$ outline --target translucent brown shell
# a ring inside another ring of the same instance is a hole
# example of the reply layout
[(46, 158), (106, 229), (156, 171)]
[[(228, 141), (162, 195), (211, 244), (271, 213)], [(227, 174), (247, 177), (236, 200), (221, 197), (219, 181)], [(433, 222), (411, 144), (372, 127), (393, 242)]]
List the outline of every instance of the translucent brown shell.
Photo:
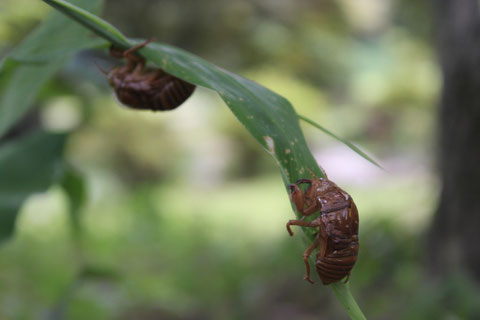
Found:
[[(290, 220), (287, 224), (287, 229), (291, 236), (293, 233), (290, 226), (294, 225), (299, 226), (317, 228), (318, 233), (313, 243), (304, 253), (303, 258), (306, 268), (306, 274), (304, 279), (312, 283), (308, 258), (314, 250), (318, 250), (315, 263), (317, 272), (323, 284), (327, 285), (338, 281), (344, 278), (348, 281), (350, 273), (357, 259), (359, 247), (358, 236), (359, 221), (357, 208), (351, 197), (334, 183), (327, 178), (324, 172), (325, 178), (318, 178), (312, 173), (313, 179), (300, 179), (294, 184), (289, 185), (291, 199), (302, 218), (298, 220)], [(309, 222), (303, 219), (313, 214), (319, 214), (315, 219)], [(308, 187), (304, 192), (297, 186), (306, 183)]]
[(162, 69), (146, 67), (144, 59), (133, 53), (147, 44), (152, 40), (148, 40), (126, 51), (113, 47), (109, 50), (111, 55), (118, 58), (124, 58), (127, 60), (125, 65), (113, 69), (108, 72), (108, 77), (110, 85), (114, 88), (116, 96), (120, 102), (128, 107), (135, 109), (144, 109), (156, 111), (162, 111), (175, 109), (181, 105), (190, 97), (194, 90), (195, 86), (187, 82), (165, 72)]

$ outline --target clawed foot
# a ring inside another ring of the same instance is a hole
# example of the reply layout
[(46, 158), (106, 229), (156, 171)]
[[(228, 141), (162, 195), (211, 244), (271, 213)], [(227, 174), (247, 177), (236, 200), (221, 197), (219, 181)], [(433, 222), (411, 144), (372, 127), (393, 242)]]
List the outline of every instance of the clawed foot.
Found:
[(290, 221), (289, 221), (286, 226), (288, 232), (290, 236), (293, 236), (294, 234), (290, 227)]
[(304, 280), (308, 281), (309, 283), (314, 284), (314, 281), (310, 279), (310, 277), (306, 275), (305, 274)]

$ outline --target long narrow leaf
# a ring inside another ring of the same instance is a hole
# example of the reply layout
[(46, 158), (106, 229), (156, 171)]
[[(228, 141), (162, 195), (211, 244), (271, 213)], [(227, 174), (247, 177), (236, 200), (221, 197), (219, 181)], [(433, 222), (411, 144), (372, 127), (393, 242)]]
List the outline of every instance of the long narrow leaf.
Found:
[[(194, 84), (215, 90), (238, 119), (267, 152), (273, 156), (280, 168), (283, 180), (286, 185), (294, 182), (301, 178), (309, 178), (308, 168), (319, 176), (323, 175), (308, 147), (300, 127), (297, 115), (289, 102), (284, 98), (264, 87), (254, 82), (220, 68), (192, 54), (172, 46), (158, 43), (151, 43), (139, 51), (143, 56), (167, 72), (179, 78)], [(89, 28), (101, 36), (117, 45), (130, 45), (135, 42), (127, 39), (109, 24), (99, 18), (71, 5), (62, 0), (43, 0)], [(348, 306), (348, 310), (356, 310), (349, 315), (354, 319), (364, 319), (363, 315), (353, 299), (348, 299), (349, 289), (342, 283), (336, 283), (334, 286)], [(311, 243), (314, 236), (313, 232), (308, 229), (304, 229)]]
[(376, 166), (382, 169), (383, 169), (383, 167), (375, 161), (351, 142), (340, 137), (336, 135), (332, 132), (317, 123), (313, 121), (308, 118), (301, 115), (298, 115), (299, 119), (300, 119), (306, 122), (319, 129), (328, 135), (337, 140), (341, 142), (347, 146), (362, 157)]

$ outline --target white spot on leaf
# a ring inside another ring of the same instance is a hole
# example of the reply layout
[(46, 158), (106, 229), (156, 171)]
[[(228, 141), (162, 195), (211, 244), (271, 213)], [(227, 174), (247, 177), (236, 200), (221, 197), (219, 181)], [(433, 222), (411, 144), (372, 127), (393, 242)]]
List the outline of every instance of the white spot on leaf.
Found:
[(275, 144), (273, 138), (269, 136), (265, 136), (263, 137), (267, 145), (269, 153), (270, 152), (273, 156), (275, 153)]

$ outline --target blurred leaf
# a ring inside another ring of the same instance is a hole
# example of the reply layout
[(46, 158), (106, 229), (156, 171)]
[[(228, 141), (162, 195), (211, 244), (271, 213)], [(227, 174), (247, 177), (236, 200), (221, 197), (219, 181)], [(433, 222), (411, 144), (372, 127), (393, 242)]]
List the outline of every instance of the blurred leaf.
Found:
[(4, 83), (8, 78), (6, 75), (10, 73), (18, 64), (19, 63), (15, 61), (9, 57), (4, 57), (0, 62), (0, 87), (2, 87)]
[(9, 79), (5, 85), (0, 102), (0, 137), (25, 114), (30, 108), (34, 106), (33, 102), (39, 91), (47, 80), (66, 62), (67, 58), (62, 58), (52, 62), (35, 65), (30, 65), (20, 64), (7, 75)]
[[(15, 48), (9, 53), (9, 57), (14, 60), (24, 62), (41, 63), (53, 60), (76, 53), (80, 49), (104, 44), (104, 41), (92, 36), (89, 32), (77, 25), (71, 23), (71, 20), (58, 12), (53, 11), (28, 37), (24, 39), (20, 45)], [(93, 12), (100, 12), (103, 0), (77, 0), (71, 1)]]
[(298, 116), (299, 118), (304, 121), (319, 129), (328, 135), (344, 144), (359, 155), (376, 166), (382, 169), (384, 168), (380, 165), (365, 153), (352, 143), (349, 141), (345, 139), (341, 138), (322, 126), (306, 117), (299, 115)]
[(79, 277), (79, 279), (84, 280), (96, 280), (115, 281), (119, 280), (121, 277), (119, 273), (115, 270), (105, 267), (86, 265), (81, 271)]
[[(285, 184), (294, 183), (300, 178), (309, 178), (308, 168), (319, 176), (323, 176), (307, 145), (299, 124), (297, 115), (290, 103), (284, 98), (264, 87), (252, 81), (218, 67), (192, 54), (172, 46), (158, 43), (151, 43), (146, 47), (140, 50), (141, 54), (167, 72), (181, 79), (216, 91), (237, 118), (268, 153), (272, 155), (281, 169), (281, 173)], [(133, 46), (135, 42), (126, 38), (115, 27), (95, 16), (62, 0), (43, 0), (76, 20), (99, 35), (119, 46)], [(345, 284), (337, 282), (331, 285), (352, 319), (365, 319), (362, 313)], [(309, 237), (312, 242), (314, 235), (313, 230), (303, 229)]]
[(0, 149), (0, 240), (4, 240), (13, 233), (15, 220), (17, 214), (24, 200), (33, 193), (45, 191), (51, 184), (59, 178), (63, 165), (62, 154), (65, 141), (65, 135), (48, 133), (41, 131), (36, 132), (4, 144)]
[[(0, 62), (0, 93), (2, 93), (2, 88), (6, 87), (6, 84), (10, 81), (11, 77), (11, 75), (19, 63), (15, 61), (9, 57), (4, 57)], [(1, 104), (0, 107), (1, 109)]]
[(71, 168), (66, 169), (63, 175), (62, 179), (60, 183), (67, 195), (69, 200), (71, 217), (74, 231), (78, 233), (80, 229), (79, 222), (79, 215), (80, 211), (86, 200), (86, 189), (83, 177), (79, 172), (70, 167)]
[[(87, 30), (71, 23), (69, 19), (57, 12), (53, 12), (45, 21), (2, 61), (1, 65), (0, 98), (0, 137), (32, 106), (35, 98), (45, 82), (78, 50), (98, 46), (106, 42), (90, 36)], [(103, 0), (76, 0), (75, 2), (95, 12), (99, 12)], [(14, 66), (13, 62), (17, 62)]]

